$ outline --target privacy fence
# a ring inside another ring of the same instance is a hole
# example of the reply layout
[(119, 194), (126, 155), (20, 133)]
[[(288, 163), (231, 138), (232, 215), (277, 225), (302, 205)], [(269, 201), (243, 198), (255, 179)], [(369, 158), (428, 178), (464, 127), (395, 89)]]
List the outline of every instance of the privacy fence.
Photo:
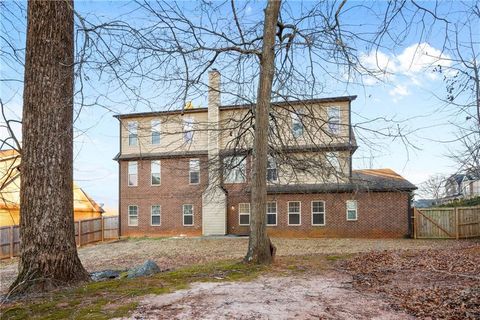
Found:
[(480, 206), (474, 207), (439, 208), (414, 209), (414, 237), (419, 239), (426, 238), (441, 238), (462, 239), (467, 238), (480, 237)]
[[(116, 239), (118, 239), (118, 216), (110, 216), (106, 217), (96, 218), (75, 221), (75, 235), (77, 246), (81, 246), (90, 243)], [(20, 246), (19, 225), (13, 225), (9, 226), (0, 227), (0, 259), (9, 258), (20, 255)]]

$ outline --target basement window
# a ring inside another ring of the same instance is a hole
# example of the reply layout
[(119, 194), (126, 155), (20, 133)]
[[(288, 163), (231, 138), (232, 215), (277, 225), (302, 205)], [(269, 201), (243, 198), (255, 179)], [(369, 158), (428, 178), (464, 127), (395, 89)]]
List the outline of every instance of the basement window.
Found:
[(250, 225), (250, 203), (239, 203), (238, 207), (239, 209), (239, 225), (242, 226), (246, 226)]
[(128, 205), (128, 225), (131, 226), (138, 226), (138, 206), (134, 205), (130, 205), (129, 207)]
[(288, 202), (288, 225), (294, 226), (299, 225), (301, 225), (301, 205), (300, 201), (290, 201), (292, 202)]
[(348, 200), (346, 203), (346, 207), (347, 221), (356, 221), (358, 218), (357, 205), (357, 201), (355, 200)]
[(161, 206), (159, 205), (155, 205), (151, 206), (151, 225), (154, 226), (160, 226), (161, 224)]
[(183, 225), (186, 226), (193, 226), (194, 222), (194, 209), (192, 204), (184, 204), (183, 207)]

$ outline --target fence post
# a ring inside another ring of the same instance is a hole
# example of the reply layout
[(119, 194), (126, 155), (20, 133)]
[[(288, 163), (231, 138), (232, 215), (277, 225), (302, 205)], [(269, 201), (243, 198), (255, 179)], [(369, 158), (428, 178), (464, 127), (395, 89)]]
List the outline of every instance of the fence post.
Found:
[(78, 223), (78, 246), (81, 247), (81, 220), (79, 220)]
[(101, 241), (104, 242), (104, 218), (105, 217), (101, 216)]
[(459, 222), (458, 209), (459, 208), (455, 207), (455, 222), (456, 236), (457, 241), (459, 238)]
[(12, 226), (14, 225), (10, 226), (10, 258), (13, 258), (14, 256), (14, 226)]

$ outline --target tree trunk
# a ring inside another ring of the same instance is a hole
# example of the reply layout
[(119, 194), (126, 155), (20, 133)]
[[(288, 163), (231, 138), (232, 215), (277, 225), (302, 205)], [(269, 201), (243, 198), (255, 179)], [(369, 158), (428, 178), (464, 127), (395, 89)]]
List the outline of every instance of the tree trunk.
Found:
[(23, 141), (21, 166), (20, 219), (21, 252), (18, 277), (10, 288), (10, 294), (15, 294), (48, 290), (55, 286), (75, 283), (89, 278), (77, 255), (74, 231), (73, 200), (73, 141), (74, 25), (73, 0), (63, 1), (29, 1), (23, 101), (22, 137)]
[(250, 227), (249, 245), (245, 261), (262, 264), (271, 262), (275, 253), (275, 249), (268, 236), (266, 229), (266, 212), (267, 190), (266, 179), (268, 148), (268, 121), (271, 98), (272, 85), (275, 69), (275, 58), (274, 47), (276, 34), (276, 30), (281, 1), (269, 0), (265, 12), (264, 30), (259, 82), (255, 112), (255, 133), (252, 160), (253, 158), (251, 198), (252, 207)]

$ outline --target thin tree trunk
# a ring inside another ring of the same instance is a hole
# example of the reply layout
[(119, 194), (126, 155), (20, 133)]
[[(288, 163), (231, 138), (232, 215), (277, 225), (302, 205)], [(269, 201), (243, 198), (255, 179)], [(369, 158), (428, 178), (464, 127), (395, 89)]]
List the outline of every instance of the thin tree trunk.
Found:
[(266, 229), (266, 210), (267, 190), (266, 179), (268, 148), (268, 121), (271, 98), (272, 86), (275, 68), (275, 60), (274, 47), (276, 34), (276, 30), (281, 1), (269, 0), (265, 12), (264, 30), (259, 82), (255, 112), (255, 134), (253, 152), (253, 166), (251, 198), (252, 207), (250, 227), (249, 245), (245, 261), (262, 264), (271, 262), (275, 253), (275, 249), (268, 236)]
[(74, 53), (73, 0), (63, 1), (29, 1), (23, 102), (22, 137), (23, 141), (21, 166), (20, 219), (21, 252), (18, 277), (9, 289), (11, 294), (48, 290), (56, 286), (88, 280), (88, 274), (83, 267), (77, 255), (74, 232), (73, 201), (73, 71)]

